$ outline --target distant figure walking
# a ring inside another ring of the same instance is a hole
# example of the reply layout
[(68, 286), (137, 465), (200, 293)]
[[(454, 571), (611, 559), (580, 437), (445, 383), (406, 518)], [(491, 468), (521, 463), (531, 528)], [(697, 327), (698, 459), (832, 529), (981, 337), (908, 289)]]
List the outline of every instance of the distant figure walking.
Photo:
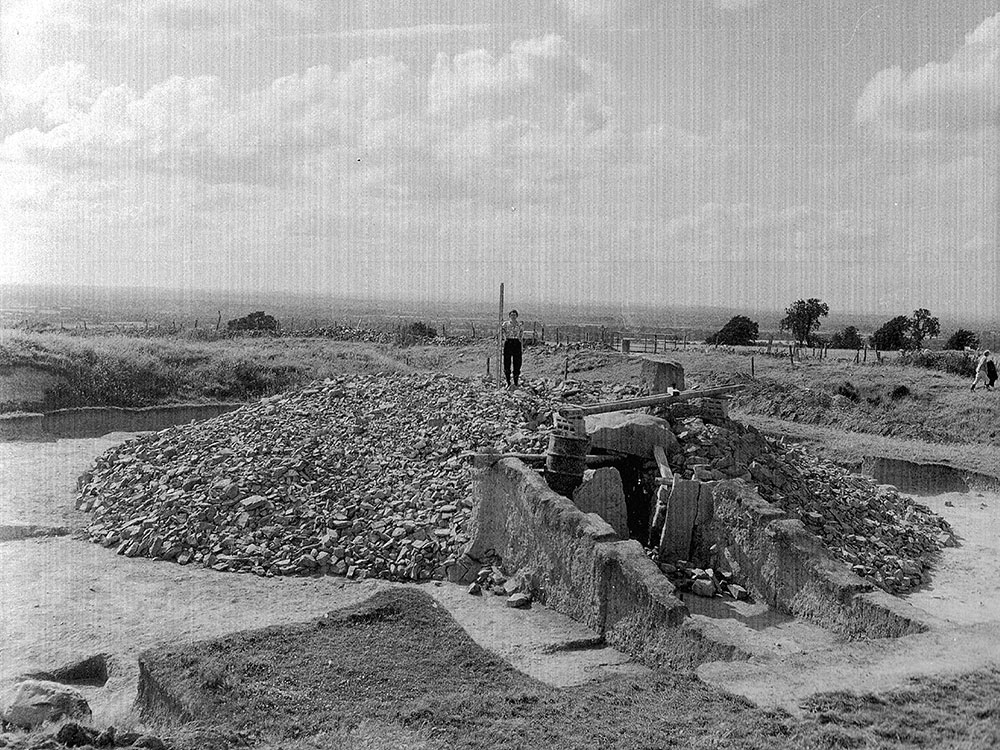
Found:
[(503, 367), (505, 377), (508, 387), (512, 385), (512, 368), (513, 370), (513, 386), (518, 387), (522, 362), (522, 342), (524, 330), (524, 325), (519, 321), (517, 310), (510, 310), (509, 319), (501, 325), (501, 334), (504, 340), (503, 347)]
[(998, 373), (997, 366), (992, 356), (990, 356), (986, 361), (986, 372), (987, 380), (986, 389), (993, 389), (998, 377)]
[(979, 357), (976, 364), (974, 381), (970, 389), (971, 391), (975, 390), (977, 385), (981, 383), (985, 384), (987, 381), (986, 362), (990, 359), (990, 351), (986, 349)]

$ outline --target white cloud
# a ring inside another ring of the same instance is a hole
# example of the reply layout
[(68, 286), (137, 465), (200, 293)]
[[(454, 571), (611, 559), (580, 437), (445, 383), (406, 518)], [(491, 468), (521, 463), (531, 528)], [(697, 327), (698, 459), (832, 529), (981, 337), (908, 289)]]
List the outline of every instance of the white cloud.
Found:
[(503, 55), (475, 49), (452, 56), (439, 55), (429, 69), (417, 70), (389, 56), (359, 60), (339, 71), (323, 65), (275, 80), (270, 86), (240, 96), (228, 90), (217, 77), (172, 77), (140, 93), (122, 85), (102, 87), (78, 64), (43, 72), (30, 86), (21, 87), (4, 120), (8, 125), (0, 153), (6, 159), (69, 169), (98, 166), (190, 170), (219, 179), (270, 179), (278, 172), (359, 173), (363, 184), (407, 196), (436, 193), (467, 197), (547, 194), (583, 169), (595, 148), (607, 146), (606, 133), (612, 133), (593, 70), (560, 36), (549, 36), (515, 41)]
[(979, 27), (967, 35), (962, 45), (947, 62), (931, 62), (907, 74), (898, 66), (882, 70), (869, 81), (856, 103), (856, 119), (861, 125), (872, 126), (889, 135), (905, 135), (923, 138), (952, 133), (973, 132), (995, 125), (1000, 114), (1000, 13), (983, 22)]
[[(642, 16), (662, 0), (556, 0), (571, 16), (584, 21), (604, 23), (611, 21), (620, 21), (624, 24), (639, 21)], [(726, 11), (737, 11), (746, 10), (763, 4), (766, 0), (694, 0), (704, 7)]]

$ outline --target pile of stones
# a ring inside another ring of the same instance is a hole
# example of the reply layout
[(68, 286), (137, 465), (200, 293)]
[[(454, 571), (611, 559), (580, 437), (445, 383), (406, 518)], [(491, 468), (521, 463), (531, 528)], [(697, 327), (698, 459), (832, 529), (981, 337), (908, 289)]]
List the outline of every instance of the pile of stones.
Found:
[(670, 580), (677, 590), (683, 593), (690, 592), (703, 597), (727, 596), (737, 600), (746, 600), (750, 598), (749, 591), (744, 585), (739, 584), (731, 571), (717, 571), (710, 568), (700, 568), (690, 566), (687, 561), (679, 561), (675, 564), (663, 562), (658, 563), (660, 569)]
[(315, 384), (297, 392), (271, 397), (208, 421), (173, 428), (130, 441), (106, 452), (82, 479), (77, 508), (94, 513), (87, 530), (89, 538), (126, 556), (141, 556), (265, 576), (324, 573), (403, 580), (442, 578), (467, 538), (466, 527), (470, 514), (471, 454), (486, 447), (505, 452), (543, 453), (553, 403), (531, 391), (499, 392), (492, 384), (438, 375), (405, 376), (378, 374), (337, 378)]
[(395, 334), (389, 331), (373, 328), (346, 326), (337, 324), (330, 326), (319, 326), (281, 332), (283, 336), (302, 338), (325, 338), (343, 341), (349, 341), (387, 344), (394, 341)]
[[(437, 375), (370, 374), (340, 377), (266, 399), (208, 421), (173, 428), (121, 444), (105, 453), (82, 478), (77, 508), (94, 513), (86, 532), (90, 539), (127, 556), (141, 556), (265, 576), (327, 574), (417, 581), (445, 578), (468, 540), (473, 454), (485, 451), (543, 454), (558, 404), (586, 404), (641, 396), (638, 386), (587, 381), (533, 380), (515, 392), (498, 391), (492, 382)], [(955, 540), (947, 523), (913, 500), (735, 422), (687, 416), (674, 418), (664, 411), (677, 442), (669, 453), (670, 468), (681, 477), (701, 480), (740, 479), (756, 486), (761, 496), (799, 519), (860, 576), (891, 592), (905, 592), (920, 584), (935, 552)], [(680, 565), (671, 575), (681, 581), (709, 581), (721, 593), (730, 582)]]
[(700, 480), (741, 479), (755, 486), (762, 497), (803, 522), (836, 557), (848, 564), (857, 575), (894, 594), (910, 591), (922, 583), (936, 553), (944, 546), (954, 546), (955, 539), (949, 524), (926, 507), (890, 488), (811, 455), (804, 448), (771, 439), (753, 428), (731, 421), (712, 424), (694, 416), (673, 423), (681, 450), (671, 456), (671, 468), (681, 476)]

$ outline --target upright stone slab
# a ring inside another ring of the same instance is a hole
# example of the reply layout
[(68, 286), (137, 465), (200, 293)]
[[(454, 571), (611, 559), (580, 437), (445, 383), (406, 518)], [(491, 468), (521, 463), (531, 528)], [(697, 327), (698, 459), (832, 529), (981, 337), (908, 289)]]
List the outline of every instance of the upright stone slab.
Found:
[(597, 514), (612, 527), (621, 539), (628, 539), (627, 506), (620, 474), (617, 470), (611, 467), (585, 471), (583, 484), (574, 491), (572, 499), (577, 508), (584, 512)]
[(673, 489), (667, 502), (667, 510), (659, 546), (661, 562), (670, 562), (689, 559), (694, 525), (698, 515), (701, 483), (696, 481), (675, 478)]
[(642, 363), (640, 376), (643, 386), (651, 393), (665, 393), (670, 388), (681, 390), (685, 389), (683, 366), (676, 362), (667, 362), (644, 359)]

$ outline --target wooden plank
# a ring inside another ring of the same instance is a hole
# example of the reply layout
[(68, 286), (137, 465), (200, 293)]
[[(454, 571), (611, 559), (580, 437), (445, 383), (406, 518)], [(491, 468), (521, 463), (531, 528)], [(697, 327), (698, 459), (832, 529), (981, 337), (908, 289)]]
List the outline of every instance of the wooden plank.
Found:
[[(649, 526), (649, 535), (648, 540), (650, 545), (658, 545), (661, 536), (663, 525), (665, 521), (667, 508), (667, 502), (671, 492), (671, 487), (659, 486), (657, 491), (654, 503), (654, 507)], [(661, 479), (657, 481), (665, 481)]]
[(665, 452), (661, 445), (655, 445), (653, 448), (654, 457), (657, 463), (661, 480), (669, 480), (669, 483), (672, 484), (673, 478), (673, 473), (669, 466)]

